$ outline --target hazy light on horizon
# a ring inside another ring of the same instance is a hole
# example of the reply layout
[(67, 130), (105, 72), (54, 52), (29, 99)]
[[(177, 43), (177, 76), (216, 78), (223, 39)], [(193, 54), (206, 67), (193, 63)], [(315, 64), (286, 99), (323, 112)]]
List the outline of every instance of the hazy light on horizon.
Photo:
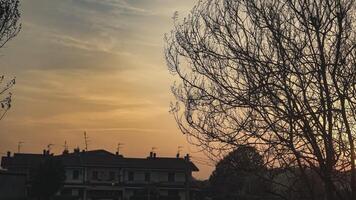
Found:
[[(179, 132), (172, 116), (168, 113), (170, 100), (174, 100), (169, 89), (173, 81), (166, 67), (163, 55), (163, 37), (172, 27), (172, 16), (175, 10), (183, 16), (192, 8), (196, 0), (65, 0), (58, 1), (33, 0), (21, 2), (22, 23), (23, 27), (19, 35), (7, 44), (0, 52), (2, 56), (0, 60), (1, 72), (10, 77), (16, 76), (17, 83), (13, 90), (13, 107), (3, 121), (0, 122), (0, 152), (17, 151), (17, 143), (23, 140), (22, 151), (39, 153), (49, 144), (55, 144), (52, 149), (56, 153), (60, 153), (66, 140), (70, 148), (84, 147), (83, 132), (88, 131), (90, 149), (103, 148), (114, 152), (119, 142), (124, 144), (121, 150), (124, 155), (146, 157), (153, 146), (157, 148), (158, 155), (167, 156), (175, 156), (178, 146), (184, 146), (183, 152), (194, 154), (197, 150), (186, 142), (186, 137)], [(196, 175), (200, 178), (207, 178), (212, 168), (200, 165), (201, 172)]]

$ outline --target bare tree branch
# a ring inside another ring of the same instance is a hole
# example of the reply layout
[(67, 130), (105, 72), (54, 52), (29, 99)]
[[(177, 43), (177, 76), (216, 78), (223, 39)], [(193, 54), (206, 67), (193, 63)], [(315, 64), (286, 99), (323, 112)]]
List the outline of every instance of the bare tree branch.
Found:
[[(19, 0), (0, 0), (0, 49), (10, 40), (17, 35), (21, 28), (21, 25), (19, 21), (20, 15), (18, 8), (19, 6)], [(4, 75), (0, 75), (0, 121), (4, 117), (8, 110), (11, 106), (11, 102), (12, 92), (8, 92), (15, 83), (15, 79), (12, 79), (6, 82)]]
[[(310, 170), (317, 174), (324, 185), (327, 199), (339, 199), (356, 198), (355, 140), (356, 136), (356, 63), (355, 4), (354, 0), (320, 1), (298, 0), (205, 0), (198, 3), (187, 17), (181, 20), (175, 20), (175, 25), (171, 33), (166, 36), (165, 56), (169, 70), (178, 77), (178, 82), (171, 88), (178, 102), (172, 104), (172, 112), (182, 132), (190, 136), (192, 142), (208, 152), (213, 156), (220, 156), (238, 146), (250, 145), (263, 152), (266, 165), (270, 168), (295, 168), (304, 174)], [(340, 180), (340, 174), (349, 174), (350, 179)]]

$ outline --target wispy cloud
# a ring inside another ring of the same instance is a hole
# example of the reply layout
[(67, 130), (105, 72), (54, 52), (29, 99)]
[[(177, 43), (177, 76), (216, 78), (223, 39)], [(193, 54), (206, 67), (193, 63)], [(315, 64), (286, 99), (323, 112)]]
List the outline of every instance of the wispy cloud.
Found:
[[(92, 128), (86, 129), (84, 130), (92, 133), (107, 133), (126, 134), (132, 134), (151, 133), (149, 134), (156, 133), (161, 133), (165, 131), (161, 129), (150, 129), (144, 128), (126, 127), (113, 127), (109, 128), (105, 127), (106, 128)], [(83, 130), (84, 129), (62, 129), (61, 132), (82, 132)]]
[[(123, 141), (128, 144), (133, 144), (141, 148), (127, 148), (127, 154), (135, 153), (143, 155), (140, 149), (149, 149), (154, 143), (162, 146), (162, 152), (176, 151), (177, 141), (184, 143), (184, 137), (179, 134), (173, 119), (168, 113), (170, 96), (170, 76), (166, 70), (163, 54), (163, 34), (169, 31), (172, 25), (171, 16), (175, 10), (186, 12), (196, 0), (31, 0), (25, 0), (21, 2), (23, 28), (20, 34), (3, 49), (4, 55), (0, 61), (1, 70), (17, 76), (17, 84), (13, 89), (14, 104), (4, 121), (0, 121), (0, 151), (6, 151), (16, 147), (16, 142), (26, 140), (26, 145), (34, 144), (28, 149), (41, 149), (49, 142), (69, 140), (74, 144), (79, 144), (83, 141), (79, 134), (84, 130), (90, 131), (90, 136), (100, 148), (106, 148), (117, 141)], [(100, 136), (103, 134), (111, 134), (109, 138)], [(165, 142), (157, 140), (157, 136)], [(149, 137), (153, 133), (156, 137)]]
[(108, 11), (115, 12), (119, 12), (119, 14), (149, 14), (149, 11), (142, 8), (136, 7), (131, 5), (131, 4), (124, 0), (71, 0), (74, 5), (76, 4), (82, 6), (84, 6), (85, 9), (89, 9), (97, 11), (102, 11), (106, 12)]
[(131, 52), (119, 51), (117, 48), (117, 41), (112, 39), (113, 38), (107, 38), (106, 41), (100, 41), (94, 38), (93, 41), (87, 40), (85, 40), (68, 35), (52, 34), (52, 41), (65, 46), (69, 47), (76, 48), (87, 51), (98, 51), (106, 53), (124, 56), (132, 56)]

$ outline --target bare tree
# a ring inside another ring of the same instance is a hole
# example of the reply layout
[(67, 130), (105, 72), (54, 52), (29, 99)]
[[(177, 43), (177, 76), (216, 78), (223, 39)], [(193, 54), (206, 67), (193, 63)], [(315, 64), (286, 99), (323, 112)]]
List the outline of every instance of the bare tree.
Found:
[[(173, 85), (172, 90), (177, 100), (172, 106), (172, 111), (182, 132), (189, 135), (192, 142), (206, 150), (212, 157), (242, 145), (254, 146), (263, 155), (265, 164), (270, 168), (282, 168), (297, 169), (306, 186), (310, 183), (306, 175), (307, 171), (311, 170), (319, 176), (324, 186), (327, 199), (356, 199), (355, 138), (356, 124), (356, 67), (355, 0), (205, 0), (198, 3), (187, 17), (180, 21), (176, 20), (172, 33), (166, 36), (165, 54), (168, 67), (177, 78), (177, 82)], [(340, 175), (349, 174), (348, 178), (341, 182)], [(349, 189), (349, 197), (341, 192)]]
[[(20, 14), (18, 9), (19, 5), (19, 0), (0, 0), (0, 49), (11, 39), (17, 35), (21, 28), (21, 24), (19, 22)], [(4, 75), (0, 75), (0, 120), (2, 119), (8, 110), (11, 106), (11, 92), (9, 92), (10, 88), (15, 84), (15, 79), (12, 79), (6, 82)]]

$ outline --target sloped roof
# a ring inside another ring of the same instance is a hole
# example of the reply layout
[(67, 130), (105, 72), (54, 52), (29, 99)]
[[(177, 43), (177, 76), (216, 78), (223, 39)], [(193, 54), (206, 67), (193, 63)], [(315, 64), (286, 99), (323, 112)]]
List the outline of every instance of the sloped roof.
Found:
[[(60, 155), (56, 155), (53, 157), (60, 159), (63, 165), (68, 167), (89, 166), (114, 167), (119, 167), (141, 169), (164, 169), (185, 170), (189, 169), (193, 171), (199, 171), (195, 164), (182, 158), (167, 158), (163, 157), (139, 158), (126, 158), (114, 154), (105, 150), (99, 150), (87, 151), (68, 153)], [(8, 168), (5, 166), (22, 166), (33, 167), (40, 163), (45, 157), (43, 154), (19, 154), (15, 153), (13, 157), (2, 157), (1, 167)]]
[(38, 154), (20, 153), (15, 153), (13, 157), (2, 157), (1, 161), (1, 165), (3, 168), (7, 168), (4, 166), (10, 166), (8, 165), (17, 166), (34, 166), (40, 163), (42, 159), (42, 154)]
[(181, 158), (171, 158), (158, 157), (154, 158), (123, 158), (124, 164), (126, 167), (131, 168), (140, 168), (161, 169), (170, 169), (185, 170), (188, 168), (193, 171), (199, 171), (199, 170), (195, 165), (194, 163), (190, 162), (188, 163), (185, 159)]
[(116, 164), (116, 159), (117, 159), (116, 155), (104, 150), (94, 150), (92, 151), (86, 151), (69, 153), (55, 156), (56, 157), (62, 160), (63, 165), (68, 166), (83, 166), (94, 165), (107, 166), (111, 166)]

